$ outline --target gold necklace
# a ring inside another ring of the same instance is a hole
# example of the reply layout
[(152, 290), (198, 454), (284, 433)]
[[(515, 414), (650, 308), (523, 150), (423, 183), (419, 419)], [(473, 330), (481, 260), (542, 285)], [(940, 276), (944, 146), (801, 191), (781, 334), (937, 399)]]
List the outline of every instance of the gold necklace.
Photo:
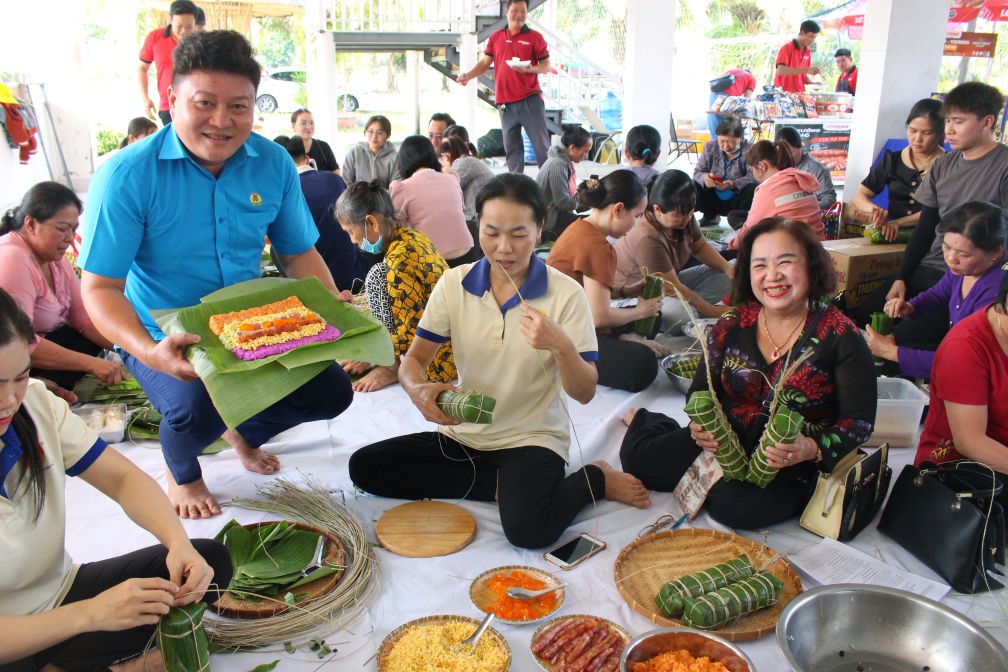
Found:
[(765, 314), (765, 310), (761, 310), (760, 315), (762, 318), (762, 324), (764, 332), (770, 341), (774, 348), (771, 354), (771, 361), (778, 359), (781, 355), (783, 350), (793, 338), (798, 330), (805, 322), (807, 315), (807, 311), (796, 324), (782, 344), (778, 345), (769, 330)]

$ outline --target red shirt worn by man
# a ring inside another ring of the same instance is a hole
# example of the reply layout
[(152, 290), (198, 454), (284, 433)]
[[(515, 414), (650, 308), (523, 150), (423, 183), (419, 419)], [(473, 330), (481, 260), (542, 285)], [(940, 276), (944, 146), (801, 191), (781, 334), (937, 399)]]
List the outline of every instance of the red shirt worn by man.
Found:
[(154, 29), (146, 37), (140, 49), (139, 57), (142, 62), (155, 65), (159, 98), (159, 110), (167, 111), (169, 107), (168, 98), (168, 88), (171, 84), (173, 68), (172, 53), (178, 44), (169, 27)]
[(745, 96), (747, 91), (751, 94), (757, 88), (756, 80), (752, 73), (743, 69), (729, 69), (726, 74), (730, 74), (734, 76), (734, 83), (722, 93), (727, 96)]
[[(781, 47), (774, 65), (798, 68), (807, 68), (811, 66), (811, 52), (809, 48), (801, 46), (797, 40), (792, 40)], [(806, 73), (791, 75), (775, 75), (774, 84), (786, 92), (804, 93), (807, 79)]]
[(521, 73), (508, 66), (506, 62), (516, 58), (528, 62), (533, 66), (549, 58), (548, 48), (545, 40), (541, 34), (525, 25), (516, 33), (512, 34), (508, 28), (500, 29), (491, 35), (486, 45), (485, 54), (493, 59), (495, 66), (495, 103), (502, 104), (523, 100), (532, 95), (541, 95), (538, 75)]
[(852, 66), (849, 71), (843, 72), (839, 75), (835, 89), (836, 92), (844, 92), (852, 94), (856, 94), (856, 90), (858, 71), (857, 66)]

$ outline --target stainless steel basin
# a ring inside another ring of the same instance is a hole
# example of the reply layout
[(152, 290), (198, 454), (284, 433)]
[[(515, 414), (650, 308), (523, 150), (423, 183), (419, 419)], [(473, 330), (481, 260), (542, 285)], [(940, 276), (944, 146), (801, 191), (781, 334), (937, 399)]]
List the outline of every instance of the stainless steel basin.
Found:
[(980, 626), (961, 614), (935, 601), (902, 590), (857, 584), (840, 584), (814, 588), (799, 595), (783, 610), (776, 627), (778, 646), (794, 672), (1003, 672), (1008, 670), (1008, 651)]

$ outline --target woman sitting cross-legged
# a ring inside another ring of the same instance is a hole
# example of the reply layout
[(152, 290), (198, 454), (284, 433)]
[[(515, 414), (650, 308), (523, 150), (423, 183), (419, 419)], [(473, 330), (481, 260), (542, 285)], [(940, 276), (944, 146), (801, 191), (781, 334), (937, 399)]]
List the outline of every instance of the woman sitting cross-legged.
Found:
[[(335, 216), (352, 241), (368, 253), (383, 256), (383, 260), (371, 268), (364, 280), (369, 309), (386, 327), (391, 334), (396, 361), (392, 366), (377, 366), (351, 385), (355, 391), (371, 392), (396, 382), (401, 359), (410, 346), (432, 290), (447, 268), (446, 262), (423, 233), (403, 226), (396, 220), (394, 208), (388, 192), (377, 181), (354, 183), (335, 203)], [(450, 343), (445, 343), (437, 352), (426, 372), (428, 380), (445, 383), (457, 378)], [(357, 361), (343, 362), (344, 371), (356, 375), (370, 369), (370, 364)]]
[[(233, 570), (226, 548), (213, 540), (189, 540), (169, 502), (155, 482), (112, 448), (38, 381), (29, 380), (29, 344), (36, 338), (27, 317), (7, 293), (0, 290), (0, 529), (0, 633), (0, 671), (64, 670), (68, 672), (164, 670), (159, 651), (145, 652), (159, 618), (173, 607), (201, 601), (211, 582), (226, 588)], [(65, 490), (67, 476), (79, 476), (118, 504), (131, 519), (155, 536), (162, 544), (105, 560), (75, 565), (65, 549), (66, 504)]]
[(666, 349), (654, 341), (633, 333), (635, 320), (660, 315), (663, 298), (639, 299), (633, 308), (616, 308), (610, 303), (613, 298), (640, 297), (644, 287), (644, 280), (628, 285), (616, 285), (617, 252), (607, 238), (619, 239), (632, 229), (643, 217), (647, 204), (647, 194), (638, 177), (631, 170), (619, 169), (600, 179), (594, 176), (582, 182), (577, 191), (578, 202), (592, 209), (589, 215), (572, 223), (559, 238), (549, 253), (547, 264), (573, 278), (583, 285), (588, 298), (599, 344), (598, 381), (603, 386), (636, 392), (647, 388), (657, 376), (657, 357), (668, 354)]
[[(829, 257), (812, 230), (800, 221), (769, 217), (753, 227), (742, 243), (736, 268), (735, 291), (743, 303), (722, 317), (708, 335), (712, 389), (744, 451), (751, 456), (763, 432), (775, 388), (779, 401), (804, 418), (804, 426), (792, 444), (771, 444), (765, 452), (769, 466), (780, 470), (765, 489), (746, 480), (720, 480), (713, 486), (704, 505), (709, 514), (720, 523), (739, 529), (757, 529), (799, 516), (812, 493), (819, 470), (827, 472), (871, 436), (876, 412), (876, 381), (871, 355), (857, 327), (838, 310), (822, 300), (835, 289), (835, 274)], [(641, 409), (623, 417), (629, 426), (621, 448), (622, 468), (639, 477), (649, 489), (672, 491), (702, 451), (718, 452), (715, 436), (693, 421), (685, 428), (669, 417)], [(688, 396), (709, 389), (706, 368), (700, 364)], [(782, 372), (808, 348), (813, 352), (781, 383)]]
[[(462, 498), (498, 503), (504, 532), (511, 544), (531, 549), (555, 542), (585, 506), (602, 497), (644, 508), (650, 503), (641, 481), (598, 461), (565, 476), (570, 440), (564, 394), (584, 404), (595, 395), (597, 346), (589, 307), (583, 291), (575, 282), (544, 264), (533, 252), (545, 220), (546, 204), (534, 180), (524, 175), (504, 173), (489, 180), (476, 201), (484, 260), (448, 270), (435, 287), (408, 352), (402, 358), (398, 379), (424, 417), (441, 426), (439, 430), (397, 437), (364, 447), (350, 457), (349, 474), (356, 486), (378, 496), (407, 499)], [(497, 400), (491, 424), (460, 423), (444, 414), (435, 401), (453, 385), (428, 382), (426, 372), (439, 349), (450, 338), (459, 374), (459, 389), (487, 394)]]
[(990, 203), (975, 201), (965, 203), (951, 212), (940, 225), (943, 237), (942, 249), (947, 270), (937, 284), (907, 301), (899, 297), (888, 299), (883, 310), (893, 318), (908, 318), (896, 325), (892, 334), (884, 336), (867, 326), (869, 348), (878, 357), (896, 363), (888, 373), (912, 377), (929, 378), (939, 340), (926, 338), (931, 330), (922, 330), (916, 323), (916, 317), (948, 311), (950, 327), (977, 311), (989, 305), (994, 299), (1005, 275), (1005, 231), (1001, 209)]
[[(999, 474), (1001, 481), (1008, 480), (1008, 276), (1002, 280), (996, 299), (991, 305), (968, 316), (952, 328), (937, 350), (931, 379), (930, 406), (915, 458), (916, 466), (925, 461), (936, 463), (965, 458), (987, 465)], [(1008, 495), (1004, 490), (999, 498), (1003, 506), (1008, 506)]]

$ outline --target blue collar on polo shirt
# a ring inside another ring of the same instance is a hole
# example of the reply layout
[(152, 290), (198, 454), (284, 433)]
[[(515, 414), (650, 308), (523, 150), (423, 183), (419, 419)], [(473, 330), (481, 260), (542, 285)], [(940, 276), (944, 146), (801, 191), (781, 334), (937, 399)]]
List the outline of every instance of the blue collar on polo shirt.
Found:
[[(501, 306), (502, 314), (519, 304), (522, 298), (527, 300), (544, 296), (548, 288), (548, 279), (546, 263), (533, 252), (530, 261), (529, 270), (525, 280), (519, 289), (519, 293), (514, 296)], [(462, 281), (463, 288), (474, 296), (481, 297), (491, 288), (490, 281), (490, 262), (485, 256), (471, 268)]]
[[(166, 131), (168, 136), (162, 144), (158, 157), (160, 159), (181, 159), (188, 158), (198, 165), (195, 161), (178, 136), (173, 123), (170, 130)], [(247, 158), (256, 157), (259, 155), (248, 141), (247, 139), (232, 156), (227, 159), (226, 163), (243, 163)]]
[(8, 497), (4, 484), (8, 476), (22, 455), (22, 449), (20, 440), (17, 436), (12, 422), (0, 437), (4, 444), (2, 449), (0, 449), (0, 496)]

